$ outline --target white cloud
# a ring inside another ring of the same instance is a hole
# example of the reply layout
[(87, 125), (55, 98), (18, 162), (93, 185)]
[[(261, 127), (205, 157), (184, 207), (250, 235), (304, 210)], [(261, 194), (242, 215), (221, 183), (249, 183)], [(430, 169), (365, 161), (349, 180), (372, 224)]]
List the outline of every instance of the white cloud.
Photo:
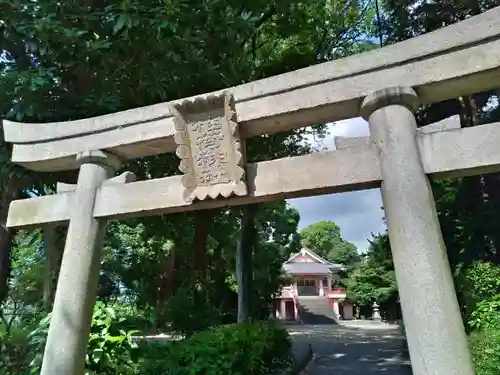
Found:
[[(326, 195), (288, 200), (288, 203), (299, 211), (301, 218), (299, 226), (303, 228), (319, 220), (331, 220), (339, 225), (345, 239), (353, 243), (362, 251), (366, 249), (372, 233), (377, 233), (385, 231), (385, 226), (383, 219), (382, 203), (379, 188), (370, 190)], [(311, 138), (310, 142), (322, 148), (334, 149), (334, 136), (352, 137), (369, 135), (368, 123), (360, 117), (329, 124), (328, 129), (328, 135), (324, 140), (318, 141)]]

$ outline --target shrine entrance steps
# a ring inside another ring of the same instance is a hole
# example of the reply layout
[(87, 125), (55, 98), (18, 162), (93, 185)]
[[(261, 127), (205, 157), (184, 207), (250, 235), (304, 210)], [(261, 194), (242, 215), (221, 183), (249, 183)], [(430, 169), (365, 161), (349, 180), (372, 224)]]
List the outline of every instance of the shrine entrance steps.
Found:
[(299, 301), (301, 308), (301, 318), (303, 323), (309, 325), (313, 325), (338, 324), (337, 318), (331, 306), (330, 306), (326, 297), (316, 296), (300, 296)]

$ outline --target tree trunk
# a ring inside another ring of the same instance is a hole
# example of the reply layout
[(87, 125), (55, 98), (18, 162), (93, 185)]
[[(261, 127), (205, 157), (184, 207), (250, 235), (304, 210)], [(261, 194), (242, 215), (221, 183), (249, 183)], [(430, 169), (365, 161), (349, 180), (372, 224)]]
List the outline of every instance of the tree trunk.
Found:
[(8, 209), (2, 207), (0, 211), (0, 306), (7, 297), (8, 293), (8, 281), (10, 274), (11, 268), (10, 259), (10, 255), (12, 243), (12, 234), (6, 227), (6, 218), (7, 214), (3, 211), (8, 211)]
[(208, 232), (210, 224), (210, 220), (213, 216), (210, 211), (196, 211), (195, 222), (194, 246), (195, 252), (194, 267), (195, 269), (196, 275), (205, 285), (207, 273), (206, 250), (207, 252), (207, 240)]
[(247, 322), (250, 320), (251, 299), (252, 278), (252, 254), (256, 239), (255, 216), (257, 205), (249, 205), (244, 208), (241, 227), (241, 237), (237, 244), (236, 263), (236, 275), (238, 287), (238, 310), (237, 319), (238, 323)]
[(12, 231), (7, 228), (7, 220), (10, 203), (15, 200), (18, 194), (14, 186), (13, 178), (7, 184), (4, 191), (1, 193), (0, 208), (0, 306), (8, 295), (9, 286), (8, 282), (11, 270), (11, 251), (13, 236)]
[(160, 276), (156, 302), (156, 310), (155, 327), (158, 331), (162, 328), (163, 322), (162, 318), (165, 302), (172, 293), (172, 283), (174, 275), (175, 269), (175, 251), (172, 250), (165, 258), (164, 261), (163, 272)]
[(46, 259), (46, 270), (44, 278), (43, 300), (44, 308), (47, 312), (51, 312), (55, 293), (55, 278), (57, 273), (58, 265), (57, 238), (56, 227), (53, 225), (47, 225), (42, 228), (42, 237), (45, 257)]
[(491, 238), (492, 247), (486, 259), (495, 263), (496, 264), (500, 264), (500, 221), (497, 219), (500, 212), (500, 173), (492, 173), (484, 176), (484, 186), (487, 202), (487, 206), (488, 208), (486, 216), (489, 228), (489, 235)]
[[(475, 220), (465, 230), (464, 240), (466, 251), (458, 255), (459, 260), (469, 262), (479, 258), (483, 258), (488, 251), (488, 230), (483, 223), (478, 223), (476, 219), (481, 217), (481, 213), (485, 211), (484, 186), (484, 177), (480, 175), (478, 176), (471, 176), (464, 178), (458, 193), (463, 210), (469, 218)], [(458, 99), (462, 109), (459, 114), (462, 128), (471, 127), (478, 125), (478, 114), (476, 102), (473, 96), (465, 96)], [(472, 225), (476, 223), (480, 225)]]

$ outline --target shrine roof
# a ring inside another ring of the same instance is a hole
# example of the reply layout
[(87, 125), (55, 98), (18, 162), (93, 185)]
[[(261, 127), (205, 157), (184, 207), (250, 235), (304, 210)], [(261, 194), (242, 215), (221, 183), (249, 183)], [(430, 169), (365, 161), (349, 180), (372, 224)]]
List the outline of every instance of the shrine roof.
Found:
[(318, 263), (306, 262), (302, 263), (296, 262), (298, 263), (286, 263), (283, 267), (286, 273), (293, 275), (328, 275), (332, 273), (332, 270), (338, 269), (337, 265), (333, 265)]
[(332, 271), (337, 271), (343, 268), (343, 265), (331, 262), (321, 257), (310, 249), (302, 248), (300, 252), (291, 254), (288, 260), (283, 264), (283, 268), (288, 274), (303, 275), (307, 274), (314, 275), (327, 275), (332, 273)]
[(289, 258), (284, 264), (293, 263), (299, 263), (308, 262), (319, 263), (334, 266), (338, 265), (327, 260), (323, 258), (317, 254), (313, 251), (307, 248), (303, 248), (297, 253), (292, 253)]

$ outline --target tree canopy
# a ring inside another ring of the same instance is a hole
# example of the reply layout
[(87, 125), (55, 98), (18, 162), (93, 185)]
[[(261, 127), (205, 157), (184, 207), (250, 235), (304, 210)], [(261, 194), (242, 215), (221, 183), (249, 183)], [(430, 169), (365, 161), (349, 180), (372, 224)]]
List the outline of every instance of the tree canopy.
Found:
[(397, 304), (398, 294), (394, 268), (390, 251), (389, 239), (387, 234), (380, 234), (373, 237), (368, 248), (361, 261), (353, 271), (349, 275), (347, 282), (347, 291), (349, 300), (360, 305), (370, 305), (376, 302), (384, 308), (386, 304)]
[[(79, 119), (190, 96), (236, 85), (355, 53), (371, 47), (366, 35), (374, 9), (360, 1), (310, 1), (302, 3), (283, 1), (149, 1), (127, 0), (110, 3), (99, 0), (69, 2), (16, 0), (0, 2), (0, 85), (0, 116), (11, 120), (38, 123)], [(233, 322), (236, 314), (235, 254), (240, 236), (243, 212), (239, 207), (108, 223), (107, 233), (97, 299), (109, 306), (119, 304), (118, 311), (132, 311), (126, 323), (142, 330), (166, 330), (195, 331), (220, 322)], [(50, 236), (48, 227), (41, 231), (7, 231), (4, 224), (10, 202), (27, 194), (51, 194), (57, 181), (75, 182), (76, 173), (39, 174), (24, 170), (9, 163), (11, 147), (1, 138), (0, 143), (0, 317), (11, 334), (18, 328), (27, 334), (51, 308), (64, 242), (65, 228), (58, 228)], [(291, 253), (299, 250), (297, 227), (300, 215), (283, 201), (258, 206), (254, 221), (255, 235), (248, 247), (253, 256), (252, 267), (253, 282), (251, 315), (255, 318), (268, 317), (273, 297), (281, 287), (281, 264)], [(247, 142), (248, 161), (263, 160), (312, 152), (304, 137), (310, 133), (323, 134), (321, 123), (314, 128), (254, 138)], [(172, 153), (131, 161), (124, 169), (133, 171), (141, 180), (177, 174), (178, 161)]]
[[(2, 53), (0, 63), (0, 117), (18, 121), (47, 122), (79, 119), (198, 94), (281, 73), (350, 54), (370, 46), (364, 40), (374, 12), (361, 1), (319, 1), (300, 3), (284, 1), (149, 1), (128, 0), (110, 3), (99, 0), (69, 2), (16, 0), (0, 2), (0, 46)], [(75, 182), (76, 173), (36, 174), (10, 164), (10, 146), (0, 139), (0, 182), (1, 200), (0, 223), (5, 222), (9, 203), (30, 191), (53, 192), (55, 181)], [(302, 141), (310, 129), (254, 138), (247, 143), (248, 161), (254, 161), (306, 153), (312, 150)], [(176, 238), (176, 244), (191, 248), (197, 214), (147, 218), (143, 220), (148, 235)], [(123, 167), (136, 173), (140, 179), (156, 178), (176, 173), (178, 162), (172, 153), (136, 160)], [(10, 266), (11, 233), (1, 228), (0, 239), (0, 302), (6, 297)], [(235, 228), (238, 216), (235, 209), (229, 215), (220, 210), (212, 213), (209, 219)], [(128, 225), (137, 226), (139, 221), (130, 221)], [(199, 250), (197, 258), (203, 258), (203, 250)]]
[(348, 242), (343, 239), (338, 225), (331, 221), (318, 221), (301, 230), (300, 232), (301, 244), (305, 247), (313, 251), (325, 259), (342, 264), (347, 265), (354, 263), (358, 260), (357, 250), (354, 244)]

